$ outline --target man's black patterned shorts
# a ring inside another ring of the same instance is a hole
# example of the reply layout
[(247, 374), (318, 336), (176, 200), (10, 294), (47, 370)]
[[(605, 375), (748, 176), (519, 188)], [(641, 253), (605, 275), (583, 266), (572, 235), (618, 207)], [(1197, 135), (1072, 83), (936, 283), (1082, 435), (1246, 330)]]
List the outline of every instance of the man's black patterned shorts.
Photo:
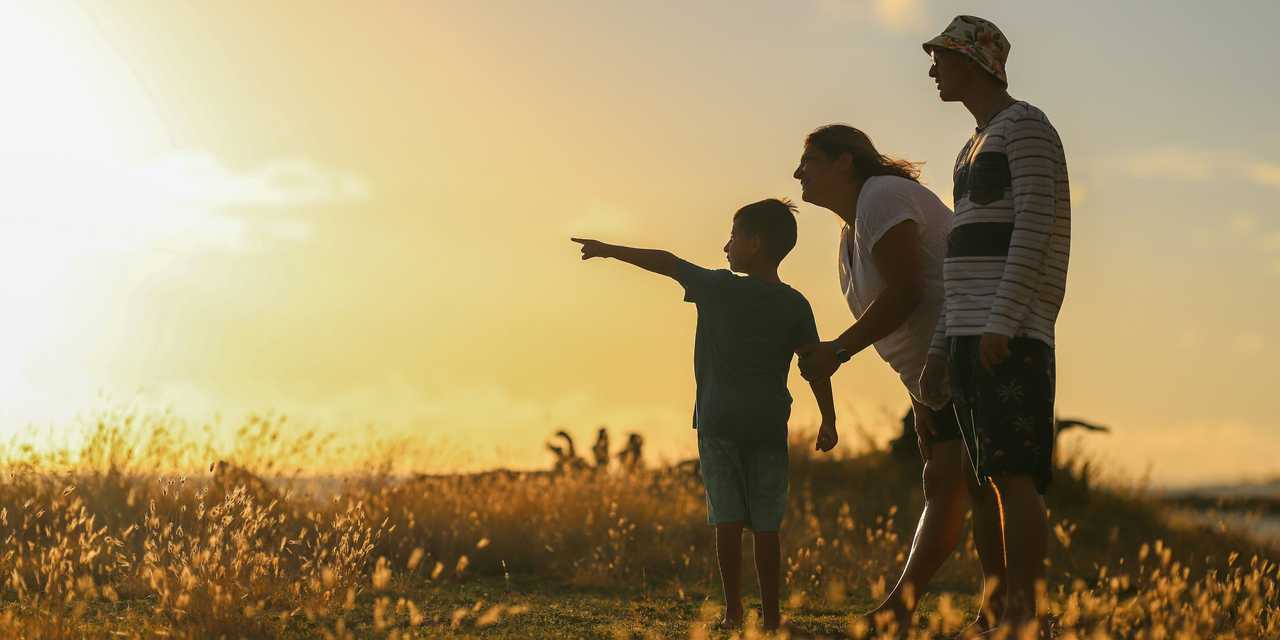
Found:
[(1034, 338), (1014, 338), (1009, 340), (1010, 356), (987, 372), (980, 363), (980, 336), (951, 337), (949, 344), (953, 402), (964, 443), (974, 463), (979, 483), (983, 485), (990, 476), (1009, 475), (1030, 475), (1040, 493), (1044, 494), (1051, 480), (1055, 425), (1055, 356), (1053, 348)]

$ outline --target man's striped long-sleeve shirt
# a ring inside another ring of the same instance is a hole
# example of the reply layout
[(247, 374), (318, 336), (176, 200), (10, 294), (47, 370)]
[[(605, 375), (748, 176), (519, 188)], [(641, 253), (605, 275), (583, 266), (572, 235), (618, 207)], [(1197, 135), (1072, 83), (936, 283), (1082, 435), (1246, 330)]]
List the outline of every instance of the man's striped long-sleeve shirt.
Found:
[(1026, 102), (1017, 101), (1004, 109), (973, 135), (956, 159), (953, 189), (955, 212), (944, 265), (945, 303), (931, 345), (931, 353), (946, 354), (946, 338), (990, 333), (1013, 337), (1031, 337), (1054, 347), (1054, 326), (1064, 299), (1070, 242), (1070, 193), (1065, 155), (1059, 135), (1043, 112)]

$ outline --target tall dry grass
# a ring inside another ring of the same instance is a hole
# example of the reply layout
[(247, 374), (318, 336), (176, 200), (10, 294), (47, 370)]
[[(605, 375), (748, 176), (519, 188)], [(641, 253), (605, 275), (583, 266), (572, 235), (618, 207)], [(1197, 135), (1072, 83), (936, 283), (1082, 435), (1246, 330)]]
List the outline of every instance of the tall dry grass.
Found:
[[(126, 413), (104, 414), (79, 452), (9, 451), (0, 493), (0, 637), (78, 638), (122, 634), (126, 637), (435, 637), (459, 628), (481, 629), (527, 613), (519, 607), (488, 604), (434, 615), (422, 596), (424, 584), (446, 589), (477, 576), (537, 576), (551, 583), (627, 591), (666, 588), (680, 597), (694, 584), (702, 591), (715, 584), (715, 565), (699, 479), (684, 469), (557, 474), (501, 472), (460, 476), (403, 478), (390, 474), (385, 452), (370, 452), (369, 471), (320, 484), (309, 482), (305, 463), (333, 455), (331, 442), (303, 433), (294, 436), (282, 417), (254, 418), (241, 427), (229, 446), (218, 447), (210, 431), (203, 440), (170, 417)], [(1060, 467), (1050, 499), (1055, 537), (1048, 599), (1059, 637), (1279, 637), (1277, 571), (1271, 552), (1239, 536), (1169, 525), (1157, 503), (1134, 490), (1099, 489), (1087, 462), (1071, 459)], [(881, 596), (903, 562), (920, 502), (918, 467), (877, 450), (846, 458), (816, 457), (804, 446), (793, 446), (791, 507), (784, 524), (784, 575), (789, 609), (872, 601)], [(966, 600), (945, 594), (931, 601), (915, 636), (956, 633), (964, 624)], [(976, 589), (976, 557), (970, 542), (938, 576), (937, 586), (966, 594)], [(875, 632), (851, 616), (848, 632), (862, 637)]]

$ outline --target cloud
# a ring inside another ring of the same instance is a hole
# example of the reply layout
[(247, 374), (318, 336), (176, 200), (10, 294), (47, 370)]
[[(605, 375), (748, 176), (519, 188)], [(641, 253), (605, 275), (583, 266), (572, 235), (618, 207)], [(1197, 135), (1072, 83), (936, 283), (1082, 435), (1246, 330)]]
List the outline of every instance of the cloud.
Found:
[(142, 165), (124, 166), (107, 160), (53, 155), (0, 155), (0, 170), (8, 177), (4, 207), (0, 208), (0, 243), (33, 251), (75, 254), (97, 251), (124, 251), (156, 247), (168, 250), (213, 250), (237, 252), (264, 248), (279, 242), (300, 242), (310, 237), (312, 224), (299, 210), (320, 205), (358, 203), (369, 198), (369, 188), (361, 177), (304, 159), (288, 158), (268, 161), (246, 169), (233, 169), (210, 153), (186, 152), (166, 156)]
[(197, 152), (176, 154), (136, 171), (137, 176), (158, 192), (164, 193), (176, 200), (214, 207), (272, 207), (287, 208), (323, 204), (361, 201), (369, 198), (368, 186), (357, 176), (323, 167), (307, 159), (278, 159), (244, 171), (236, 171), (227, 167), (211, 154)]
[(1216, 154), (1170, 148), (1142, 151), (1126, 158), (1125, 164), (1131, 174), (1137, 177), (1161, 177), (1184, 181), (1204, 181), (1213, 177), (1219, 164), (1223, 162), (1224, 158)]
[(1234, 347), (1237, 352), (1244, 355), (1253, 355), (1260, 352), (1266, 346), (1266, 342), (1262, 335), (1252, 332), (1237, 335), (1234, 342)]
[(1119, 166), (1132, 176), (1144, 178), (1163, 178), (1187, 182), (1201, 182), (1213, 179), (1237, 179), (1241, 177), (1250, 182), (1265, 187), (1280, 188), (1280, 165), (1262, 161), (1239, 152), (1190, 150), (1181, 148), (1166, 147), (1129, 154), (1120, 159)]
[(1264, 262), (1263, 268), (1272, 275), (1280, 275), (1280, 230), (1271, 229), (1267, 230), (1263, 228), (1262, 217), (1252, 211), (1237, 211), (1230, 216), (1228, 224), (1232, 235), (1236, 236), (1244, 249), (1262, 253), (1261, 258)]
[(1231, 230), (1235, 233), (1241, 235), (1246, 235), (1250, 233), (1258, 227), (1260, 220), (1259, 216), (1255, 212), (1249, 211), (1240, 211), (1232, 214), (1229, 223)]
[(819, 0), (818, 6), (824, 16), (841, 20), (861, 20), (869, 18), (878, 26), (889, 31), (902, 34), (921, 33), (928, 30), (928, 18), (919, 0)]
[(1280, 164), (1260, 163), (1255, 163), (1249, 169), (1249, 174), (1252, 180), (1258, 184), (1280, 188)]
[(1260, 241), (1263, 250), (1269, 253), (1280, 253), (1280, 231), (1272, 231), (1262, 236)]

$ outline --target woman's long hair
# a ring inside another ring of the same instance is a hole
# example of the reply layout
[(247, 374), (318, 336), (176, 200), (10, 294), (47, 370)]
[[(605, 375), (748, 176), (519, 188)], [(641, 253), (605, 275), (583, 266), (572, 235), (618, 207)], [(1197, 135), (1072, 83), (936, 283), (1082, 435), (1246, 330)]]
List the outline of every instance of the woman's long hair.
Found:
[(920, 171), (919, 167), (923, 164), (886, 156), (878, 152), (867, 135), (854, 127), (842, 124), (831, 124), (819, 128), (810, 133), (806, 139), (806, 144), (818, 149), (831, 158), (836, 159), (843, 153), (849, 153), (852, 158), (852, 169), (855, 176), (863, 180), (871, 177), (885, 175), (896, 176), (919, 182)]

